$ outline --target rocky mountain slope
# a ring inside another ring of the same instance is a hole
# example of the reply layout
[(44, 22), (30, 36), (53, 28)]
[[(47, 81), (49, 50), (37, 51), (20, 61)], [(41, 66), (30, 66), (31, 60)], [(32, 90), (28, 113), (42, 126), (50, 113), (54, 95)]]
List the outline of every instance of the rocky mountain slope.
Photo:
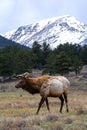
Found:
[(87, 43), (87, 25), (86, 25), (83, 23), (82, 23), (75, 18), (76, 17), (65, 15), (67, 16), (56, 17), (52, 17), (54, 18), (47, 19), (37, 22), (36, 23), (24, 26), (20, 26), (19, 28), (6, 33), (5, 35), (4, 33), (4, 37), (5, 37), (14, 41), (23, 45), (30, 47), (32, 47), (33, 42), (36, 41), (40, 44), (43, 44), (43, 42), (49, 43), (52, 49), (53, 48), (54, 48), (61, 43), (62, 44), (67, 42), (72, 43), (78, 43), (82, 44)]

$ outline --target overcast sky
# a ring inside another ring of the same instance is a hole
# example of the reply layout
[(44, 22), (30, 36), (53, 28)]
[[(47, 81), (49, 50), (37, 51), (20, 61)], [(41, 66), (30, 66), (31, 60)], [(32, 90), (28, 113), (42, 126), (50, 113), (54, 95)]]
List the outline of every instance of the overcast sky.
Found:
[(5, 33), (8, 31), (14, 30), (15, 29), (19, 27), (19, 26), (26, 25), (48, 18), (60, 16), (66, 15), (70, 15), (76, 17), (77, 19), (78, 20), (86, 24), (87, 24), (87, 0), (0, 0), (0, 34)]

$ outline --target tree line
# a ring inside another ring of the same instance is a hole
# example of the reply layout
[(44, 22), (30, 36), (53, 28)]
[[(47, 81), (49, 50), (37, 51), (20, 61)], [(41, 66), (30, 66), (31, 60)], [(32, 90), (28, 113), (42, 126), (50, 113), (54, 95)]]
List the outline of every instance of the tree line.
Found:
[(53, 49), (50, 48), (50, 45), (45, 43), (45, 41), (41, 46), (36, 40), (33, 44), (32, 49), (18, 48), (20, 47), (5, 46), (5, 47), (0, 49), (0, 76), (10, 76), (14, 74), (19, 74), (27, 71), (31, 71), (33, 68), (37, 69), (41, 69), (43, 70), (43, 74), (45, 73), (49, 73), (50, 75), (58, 73), (59, 74), (63, 75), (70, 72), (70, 71), (74, 71), (76, 74), (77, 75), (80, 71), (82, 67), (82, 66), (87, 64), (87, 45), (82, 45), (84, 46), (77, 44), (67, 43), (58, 45), (57, 48)]

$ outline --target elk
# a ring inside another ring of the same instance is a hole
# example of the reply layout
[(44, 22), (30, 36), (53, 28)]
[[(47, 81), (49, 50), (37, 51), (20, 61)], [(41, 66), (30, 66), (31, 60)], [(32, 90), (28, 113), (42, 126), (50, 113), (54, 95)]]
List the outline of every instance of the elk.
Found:
[(69, 112), (68, 105), (68, 101), (67, 97), (69, 89), (70, 83), (68, 79), (66, 77), (62, 76), (53, 76), (45, 75), (35, 78), (31, 78), (28, 73), (24, 73), (24, 74), (17, 76), (21, 78), (20, 79), (18, 83), (17, 83), (15, 87), (17, 88), (21, 88), (25, 90), (31, 94), (38, 94), (38, 92), (41, 96), (41, 98), (36, 114), (38, 114), (41, 107), (45, 100), (47, 107), (48, 111), (50, 112), (49, 104), (48, 101), (48, 97), (58, 97), (60, 99), (61, 103), (60, 111), (62, 114), (62, 109), (64, 104), (64, 100), (65, 100), (66, 106), (66, 111)]

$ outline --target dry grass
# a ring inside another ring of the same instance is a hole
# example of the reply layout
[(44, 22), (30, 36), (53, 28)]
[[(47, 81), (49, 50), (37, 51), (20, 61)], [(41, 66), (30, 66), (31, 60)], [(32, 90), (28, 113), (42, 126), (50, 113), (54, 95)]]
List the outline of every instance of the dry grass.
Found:
[(63, 112), (61, 115), (59, 112), (60, 104), (60, 100), (57, 98), (49, 98), (49, 102), (51, 111), (51, 113), (48, 113), (45, 103), (43, 106), (40, 111), (39, 115), (35, 115), (38, 105), (40, 98), (40, 96), (38, 95), (33, 95), (35, 96), (28, 94), (28, 93), (21, 90), (16, 90), (14, 87), (15, 83), (14, 82), (12, 83), (0, 84), (0, 87), (4, 88), (6, 90), (0, 92), (0, 130), (87, 130), (87, 79), (82, 77), (72, 77), (70, 78), (71, 84), (70, 91), (68, 99), (69, 99), (69, 106), (70, 112), (68, 113), (66, 113), (65, 106), (64, 104)]

